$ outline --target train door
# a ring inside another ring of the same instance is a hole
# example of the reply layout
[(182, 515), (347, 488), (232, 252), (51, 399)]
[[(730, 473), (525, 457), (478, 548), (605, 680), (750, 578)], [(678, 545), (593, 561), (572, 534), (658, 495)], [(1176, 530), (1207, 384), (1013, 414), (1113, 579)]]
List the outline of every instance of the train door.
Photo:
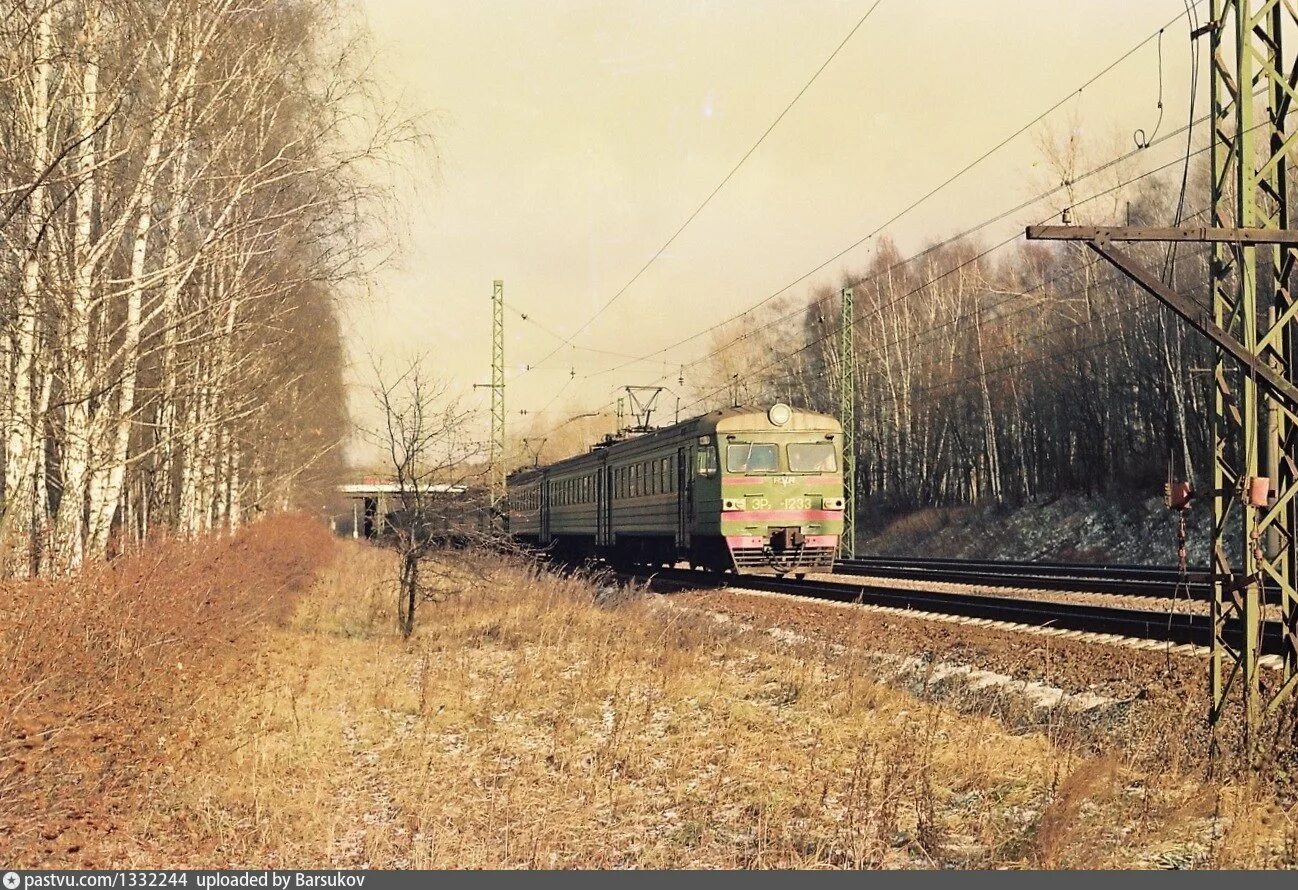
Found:
[(601, 466), (595, 477), (595, 497), (596, 531), (595, 541), (596, 547), (602, 546), (607, 532), (605, 507), (606, 493), (606, 480), (607, 472), (605, 467)]
[(599, 510), (601, 529), (599, 544), (604, 547), (610, 547), (613, 541), (612, 526), (612, 508), (615, 491), (615, 487), (613, 483), (613, 468), (605, 463), (602, 469), (601, 476), (603, 484), (603, 497), (600, 503)]
[(539, 538), (542, 543), (548, 543), (550, 539), (550, 482), (547, 475), (539, 484), (540, 508)]
[(676, 467), (677, 515), (677, 545), (680, 552), (688, 552), (690, 545), (690, 532), (693, 514), (693, 489), (688, 450), (683, 447), (678, 449), (675, 462)]

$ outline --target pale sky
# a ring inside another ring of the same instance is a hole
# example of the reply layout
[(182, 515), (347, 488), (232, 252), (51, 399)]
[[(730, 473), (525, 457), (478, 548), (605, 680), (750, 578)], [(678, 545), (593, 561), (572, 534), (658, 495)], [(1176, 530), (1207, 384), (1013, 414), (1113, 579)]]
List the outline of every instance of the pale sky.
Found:
[[(381, 75), (412, 111), (433, 113), (440, 156), (438, 175), (400, 193), (410, 234), (399, 262), (379, 273), (371, 300), (348, 310), (345, 322), (353, 356), (432, 354), (437, 372), (465, 391), (489, 378), (491, 280), (503, 278), (507, 302), (541, 326), (506, 313), (509, 422), (528, 422), (571, 379), (551, 408), (551, 421), (603, 406), (623, 384), (676, 382), (678, 364), (706, 352), (707, 338), (621, 372), (582, 378), (625, 361), (617, 356), (570, 347), (525, 373), (560, 342), (540, 327), (568, 336), (627, 282), (725, 175), (860, 18), (874, 0), (680, 0), (588, 2), (364, 0)], [(576, 339), (575, 344), (631, 356), (645, 354), (741, 311), (837, 253), (1068, 94), (1185, 9), (1183, 0), (882, 0), (881, 5), (725, 188), (627, 293)], [(1009, 207), (1049, 185), (1032, 132), (1022, 136), (889, 229), (905, 253)], [(1065, 133), (1074, 120), (1100, 160), (1132, 147), (1131, 131), (1156, 127), (1159, 65), (1154, 41), (1052, 115), (1048, 122)], [(1185, 124), (1190, 66), (1186, 20), (1182, 17), (1163, 35), (1163, 134)], [(869, 261), (871, 241), (790, 291), (799, 295)], [(1136, 171), (1167, 162), (1185, 147), (1179, 138), (1137, 160)], [(791, 350), (803, 342), (796, 325), (788, 331)], [(485, 405), (485, 390), (469, 396)]]

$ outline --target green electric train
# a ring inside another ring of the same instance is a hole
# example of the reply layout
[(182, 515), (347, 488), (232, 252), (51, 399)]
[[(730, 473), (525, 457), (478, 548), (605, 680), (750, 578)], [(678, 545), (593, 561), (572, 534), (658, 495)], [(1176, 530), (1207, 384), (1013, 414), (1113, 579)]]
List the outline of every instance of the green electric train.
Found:
[(639, 435), (611, 439), (583, 454), (546, 466), (520, 470), (508, 478), (507, 505), (510, 534), (521, 542), (548, 549), (567, 559), (600, 558), (616, 565), (672, 565), (682, 562), (706, 569), (751, 574), (799, 575), (832, 569), (843, 527), (842, 431), (835, 418), (778, 403), (767, 409), (727, 408)]

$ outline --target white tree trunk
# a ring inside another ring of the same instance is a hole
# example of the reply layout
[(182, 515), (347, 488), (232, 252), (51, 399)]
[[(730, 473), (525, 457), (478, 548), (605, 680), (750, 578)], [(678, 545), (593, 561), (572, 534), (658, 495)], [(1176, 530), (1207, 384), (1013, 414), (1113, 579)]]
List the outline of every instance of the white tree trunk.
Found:
[(96, 258), (92, 250), (92, 230), (97, 186), (95, 133), (98, 110), (98, 9), (96, 3), (87, 3), (82, 46), (84, 70), (82, 75), (78, 130), (81, 140), (76, 151), (76, 186), (73, 240), (73, 284), (70, 304), (65, 318), (67, 351), (64, 370), (66, 407), (64, 421), (63, 483), (57, 523), (61, 564), (67, 568), (77, 568), (84, 560), (85, 516), (94, 434), (91, 408), (92, 388), (92, 331)]
[(27, 574), (33, 561), (33, 513), (38, 507), (37, 486), (43, 428), (43, 401), (35, 396), (40, 387), (33, 377), (42, 370), (37, 361), (39, 345), (39, 320), (42, 314), (41, 285), (42, 230), (45, 223), (47, 190), (43, 180), (50, 158), (49, 138), (52, 8), (44, 6), (35, 25), (34, 58), (28, 123), (32, 175), (39, 178), (27, 199), (24, 216), (22, 278), (17, 304), (17, 331), (13, 343), (12, 385), (5, 449), (4, 501), (0, 506), (0, 554), (8, 554), (9, 559), (0, 559), (0, 571), (6, 561), (17, 574)]

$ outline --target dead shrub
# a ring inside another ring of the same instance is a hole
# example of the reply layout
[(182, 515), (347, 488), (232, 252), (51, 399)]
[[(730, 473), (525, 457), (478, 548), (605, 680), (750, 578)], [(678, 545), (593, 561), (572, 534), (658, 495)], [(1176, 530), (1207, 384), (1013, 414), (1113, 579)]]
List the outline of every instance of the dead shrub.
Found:
[(1065, 778), (1056, 791), (1054, 798), (1042, 813), (1036, 829), (1036, 852), (1038, 863), (1043, 868), (1058, 868), (1063, 855), (1075, 837), (1076, 821), (1082, 805), (1094, 796), (1111, 785), (1117, 770), (1117, 761), (1111, 756), (1103, 756), (1087, 760)]
[(142, 809), (152, 773), (168, 769), (193, 746), (184, 715), (196, 705), (195, 680), (236, 672), (250, 664), (253, 630), (286, 617), (295, 598), (332, 554), (333, 540), (319, 524), (302, 516), (276, 516), (229, 536), (159, 541), (142, 552), (88, 567), (73, 577), (0, 583), (0, 845), (10, 866), (50, 866), (103, 861), (110, 847), (133, 832), (132, 817)]

